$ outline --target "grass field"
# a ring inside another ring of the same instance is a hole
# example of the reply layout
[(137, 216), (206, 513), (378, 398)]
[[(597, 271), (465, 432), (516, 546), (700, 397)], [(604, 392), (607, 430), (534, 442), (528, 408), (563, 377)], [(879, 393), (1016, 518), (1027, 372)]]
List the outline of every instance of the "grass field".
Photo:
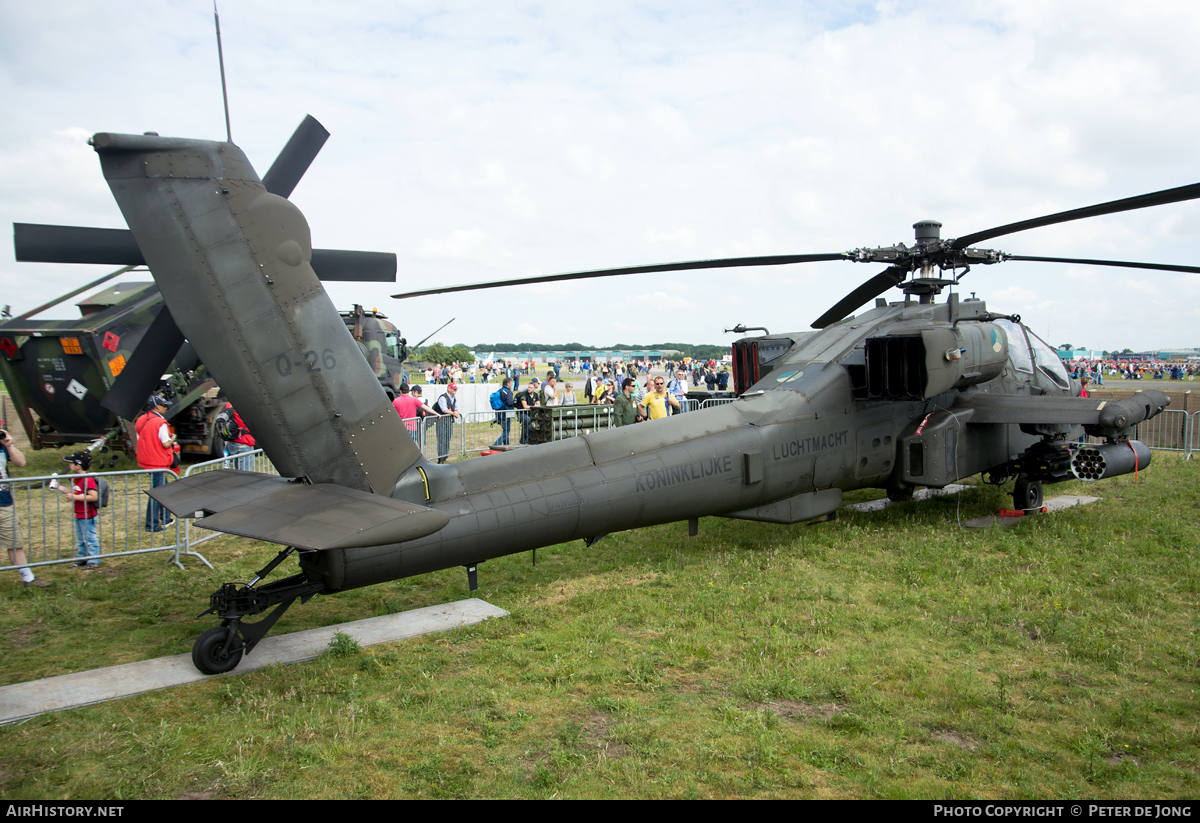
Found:
[[(343, 641), (318, 661), (213, 680), (0, 728), (0, 797), (18, 798), (583, 797), (1188, 798), (1200, 790), (1200, 551), (1200, 463), (1156, 451), (1153, 466), (1138, 477), (1052, 487), (1047, 493), (1098, 493), (1104, 501), (992, 531), (959, 530), (958, 522), (1009, 506), (1010, 499), (992, 486), (870, 514), (843, 512), (831, 524), (786, 527), (705, 517), (695, 539), (683, 523), (612, 535), (589, 549), (578, 542), (502, 559), (480, 565), (480, 596), (512, 612), (511, 617), (435, 636), (361, 650)], [(52, 568), (53, 589), (23, 590), (13, 573), (0, 580), (0, 682), (10, 683), (186, 651), (212, 618), (192, 619), (221, 582), (246, 579), (274, 553), (265, 543), (222, 537), (203, 549), (217, 569), (175, 570), (154, 557), (116, 559), (94, 574)], [(321, 598), (287, 612), (277, 634), (468, 597), (466, 575), (458, 569)]]

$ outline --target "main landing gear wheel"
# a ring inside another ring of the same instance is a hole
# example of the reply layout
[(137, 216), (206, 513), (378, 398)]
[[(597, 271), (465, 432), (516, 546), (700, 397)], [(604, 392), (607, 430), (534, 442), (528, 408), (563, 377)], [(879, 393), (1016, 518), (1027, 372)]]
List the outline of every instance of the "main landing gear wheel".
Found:
[(911, 487), (891, 487), (889, 486), (886, 491), (888, 500), (892, 502), (906, 502), (912, 500), (914, 496), (915, 488)]
[(1043, 483), (1039, 480), (1033, 480), (1023, 477), (1019, 477), (1014, 484), (1013, 496), (1014, 508), (1027, 511), (1038, 510), (1043, 506)]
[(192, 651), (193, 663), (202, 673), (212, 675), (225, 673), (231, 671), (239, 664), (243, 654), (244, 644), (242, 638), (235, 633), (231, 643), (232, 649), (228, 650), (224, 649), (229, 627), (215, 627), (204, 632), (195, 641)]

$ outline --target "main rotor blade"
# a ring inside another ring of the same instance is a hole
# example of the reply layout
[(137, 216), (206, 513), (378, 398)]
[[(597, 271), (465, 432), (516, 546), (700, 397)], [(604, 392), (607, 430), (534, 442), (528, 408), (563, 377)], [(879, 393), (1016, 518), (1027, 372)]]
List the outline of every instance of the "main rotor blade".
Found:
[[(141, 252), (130, 230), (14, 223), (14, 247), (17, 260), (27, 262), (90, 263), (134, 266), (146, 264)], [(394, 253), (370, 252), (329, 249), (313, 249), (312, 266), (320, 280), (329, 281), (396, 282), (397, 259)]]
[(864, 283), (841, 300), (810, 325), (814, 328), (822, 329), (844, 318), (857, 308), (902, 282), (905, 277), (905, 271), (899, 267), (891, 266)]
[(1000, 236), (1035, 228), (1079, 219), (1144, 208), (1200, 198), (1200, 183), (1199, 183), (1062, 212), (1006, 225), (960, 237), (953, 241), (952, 246), (956, 249), (962, 249), (979, 242)]
[(288, 141), (262, 179), (263, 184), (270, 193), (288, 198), (329, 136), (329, 132), (311, 115), (307, 115)]
[(1040, 262), (1067, 263), (1089, 265), (1119, 267), (1192, 273), (1200, 273), (1200, 267), (1168, 264), (1162, 264), (1122, 261), (1049, 257), (1015, 255), (1005, 254), (1005, 260)]
[(729, 258), (693, 261), (535, 276), (499, 281), (434, 288), (392, 295), (397, 299), (474, 290), (540, 283), (646, 273), (736, 267), (763, 266), (852, 259), (847, 252), (833, 253)]
[(183, 333), (178, 328), (165, 302), (128, 360), (127, 364), (101, 401), (101, 405), (126, 420), (135, 420), (162, 376), (185, 342)]

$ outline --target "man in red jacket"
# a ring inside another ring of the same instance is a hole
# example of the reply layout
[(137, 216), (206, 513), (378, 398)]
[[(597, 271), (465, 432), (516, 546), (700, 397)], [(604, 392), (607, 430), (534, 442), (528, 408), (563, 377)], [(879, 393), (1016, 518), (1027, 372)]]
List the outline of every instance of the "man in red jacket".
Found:
[[(168, 406), (167, 401), (161, 395), (152, 395), (147, 402), (146, 410), (135, 422), (137, 437), (137, 456), (139, 468), (154, 470), (151, 476), (151, 489), (167, 484), (166, 471), (172, 467), (175, 456), (175, 440), (163, 414)], [(157, 501), (151, 499), (147, 505), (145, 529), (149, 532), (161, 532), (174, 521)]]

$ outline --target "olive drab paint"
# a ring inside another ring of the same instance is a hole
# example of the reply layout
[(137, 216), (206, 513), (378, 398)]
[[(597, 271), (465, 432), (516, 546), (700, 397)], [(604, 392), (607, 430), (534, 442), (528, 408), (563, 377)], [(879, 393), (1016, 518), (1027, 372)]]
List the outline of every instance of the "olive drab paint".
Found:
[(93, 139), (105, 176), (168, 305), (178, 307), (176, 322), (203, 361), (221, 379), (222, 387), (281, 474), (368, 491), (390, 490), (400, 473), (414, 464), (420, 455), (311, 267), (312, 246), (308, 224), (299, 209), (283, 197), (268, 193), (241, 150), (232, 144), (137, 135), (97, 134)]
[[(1103, 418), (1094, 402), (1078, 397), (1078, 386), (1041, 359), (1036, 337), (1014, 320), (1002, 320), (977, 299), (880, 304), (857, 317), (836, 317), (822, 331), (744, 338), (734, 346), (753, 376), (736, 401), (714, 408), (457, 463), (436, 466), (422, 456), (389, 402), (376, 371), (360, 354), (349, 323), (333, 307), (312, 269), (309, 228), (298, 207), (266, 191), (243, 153), (230, 143), (98, 133), (93, 141), (109, 184), (180, 328), (214, 372), (280, 473), (295, 482), (230, 471), (207, 473), (154, 490), (153, 495), (181, 517), (205, 515), (198, 524), (283, 543), (308, 516), (329, 536), (311, 540), (300, 560), (301, 574), (257, 588), (230, 584), (213, 594), (214, 609), (227, 627), (202, 634), (192, 655), (204, 672), (228, 671), (242, 654), (235, 635), (252, 648), (281, 612), (250, 625), (238, 621), (261, 611), (259, 593), (270, 590), (281, 604), (459, 565), (473, 569), (490, 558), (617, 531), (713, 515), (778, 523), (796, 523), (834, 513), (847, 490), (877, 486), (901, 495), (918, 486), (940, 486), (985, 471), (1003, 477), (1020, 469), (1027, 480), (1054, 482), (1071, 476), (1061, 454), (1083, 429), (1116, 440), (1129, 437), (1131, 424), (1161, 411), (1167, 399), (1152, 390)], [(374, 546), (372, 534), (409, 534), (402, 542)], [(352, 498), (361, 514), (348, 516), (337, 502)], [(406, 518), (404, 530), (388, 529), (389, 517)], [(357, 491), (335, 495), (330, 484)]]
[(354, 337), (365, 360), (372, 368), (390, 400), (400, 395), (399, 388), (406, 380), (402, 364), (407, 358), (406, 341), (400, 335), (400, 330), (376, 309), (365, 310), (357, 304), (352, 311), (342, 311), (341, 316)]
[[(11, 352), (0, 358), (0, 371), (18, 416), (34, 449), (87, 442), (116, 433), (115, 444), (133, 450), (116, 415), (101, 403), (164, 305), (156, 284), (135, 279), (148, 276), (146, 272), (129, 272), (130, 280), (122, 280), (78, 301), (82, 317), (72, 320), (33, 320), (19, 317), (0, 324), (0, 340), (11, 341)], [(212, 385), (200, 364), (175, 360), (166, 368), (171, 397), (180, 400), (172, 418), (185, 449), (209, 454), (220, 439), (215, 441), (210, 419), (217, 413), (216, 401), (203, 395)]]

